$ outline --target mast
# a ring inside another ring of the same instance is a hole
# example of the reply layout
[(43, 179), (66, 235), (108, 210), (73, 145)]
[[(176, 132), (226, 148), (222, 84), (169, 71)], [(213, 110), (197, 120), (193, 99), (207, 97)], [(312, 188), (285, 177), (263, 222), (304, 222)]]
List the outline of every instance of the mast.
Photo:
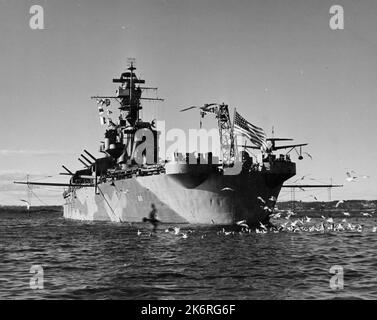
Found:
[[(119, 78), (114, 78), (112, 83), (120, 83), (115, 96), (96, 96), (91, 98), (100, 101), (105, 101), (106, 106), (110, 105), (110, 98), (119, 103), (119, 121), (115, 124), (111, 119), (107, 122), (108, 126), (105, 133), (105, 140), (101, 146), (100, 151), (105, 153), (109, 157), (116, 161), (115, 167), (119, 169), (125, 169), (134, 163), (135, 149), (140, 142), (135, 136), (138, 129), (151, 129), (155, 140), (154, 145), (157, 146), (157, 131), (153, 128), (153, 124), (140, 119), (140, 110), (142, 110), (141, 100), (163, 101), (163, 99), (157, 98), (142, 97), (142, 91), (149, 89), (157, 90), (157, 88), (142, 87), (141, 85), (145, 84), (145, 80), (138, 78), (135, 72), (135, 59), (129, 57), (128, 62), (128, 66), (125, 72), (122, 72)], [(157, 148), (153, 154), (157, 155)], [(157, 161), (157, 156), (155, 156), (155, 161)]]

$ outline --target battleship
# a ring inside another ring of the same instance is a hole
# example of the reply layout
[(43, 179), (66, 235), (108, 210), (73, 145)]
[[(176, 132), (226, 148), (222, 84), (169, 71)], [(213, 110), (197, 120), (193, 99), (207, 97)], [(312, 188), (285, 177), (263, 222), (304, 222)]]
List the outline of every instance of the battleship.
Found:
[[(290, 152), (295, 149), (302, 160), (301, 147), (307, 144), (277, 145), (277, 142), (293, 139), (266, 137), (262, 129), (253, 125), (245, 119), (234, 109), (234, 116), (230, 117), (230, 107), (224, 103), (212, 103), (186, 108), (180, 111), (187, 111), (195, 108), (199, 109), (201, 118), (210, 114), (217, 119), (221, 154), (216, 158), (211, 151), (204, 153), (188, 152), (184, 154), (176, 152), (169, 159), (160, 153), (159, 143), (160, 135), (155, 120), (149, 122), (142, 119), (141, 114), (143, 100), (163, 100), (161, 99), (144, 97), (143, 92), (152, 88), (144, 86), (145, 82), (137, 76), (135, 64), (130, 62), (126, 71), (112, 81), (118, 86), (115, 96), (94, 96), (90, 98), (97, 100), (101, 123), (106, 127), (104, 138), (99, 147), (103, 157), (97, 158), (85, 149), (79, 160), (85, 168), (73, 172), (62, 165), (66, 172), (60, 174), (70, 175), (69, 184), (26, 182), (30, 184), (64, 186), (64, 217), (68, 219), (96, 221), (126, 222), (130, 223), (141, 222), (150, 213), (152, 205), (156, 208), (159, 220), (163, 223), (176, 223), (230, 225), (243, 220), (250, 225), (256, 225), (260, 222), (268, 223), (284, 182), (296, 174), (296, 164), (290, 159)], [(117, 120), (111, 119), (108, 107), (113, 102), (118, 103), (119, 116)], [(238, 146), (236, 137), (240, 134), (251, 144)], [(290, 149), (283, 154), (275, 154), (280, 149)], [(258, 158), (250, 150), (258, 153)]]

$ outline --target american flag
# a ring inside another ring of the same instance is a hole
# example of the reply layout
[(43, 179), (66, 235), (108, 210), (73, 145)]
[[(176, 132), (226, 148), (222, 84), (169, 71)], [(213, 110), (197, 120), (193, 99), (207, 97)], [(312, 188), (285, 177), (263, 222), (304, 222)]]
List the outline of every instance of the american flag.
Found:
[(234, 125), (234, 132), (242, 135), (247, 137), (252, 143), (259, 147), (262, 147), (265, 151), (267, 148), (266, 135), (262, 128), (255, 126), (249, 122), (239, 114), (240, 113), (235, 112)]

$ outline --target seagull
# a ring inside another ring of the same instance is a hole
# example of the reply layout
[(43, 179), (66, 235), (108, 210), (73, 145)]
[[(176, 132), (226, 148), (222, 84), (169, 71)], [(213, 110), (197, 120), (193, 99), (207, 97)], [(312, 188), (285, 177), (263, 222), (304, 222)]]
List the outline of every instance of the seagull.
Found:
[(363, 213), (361, 214), (366, 217), (370, 217), (373, 216), (368, 213)]
[(261, 201), (261, 202), (265, 204), (266, 203), (264, 199), (263, 198), (259, 196), (259, 197), (256, 198)]
[(182, 112), (190, 110), (196, 108), (200, 108), (197, 106), (190, 106), (192, 107), (188, 107), (180, 110), (180, 112)]
[(377, 232), (377, 227), (374, 226), (372, 230), (372, 232)]
[(229, 187), (225, 187), (220, 190), (222, 191), (233, 191), (235, 190)]
[(347, 225), (348, 229), (353, 231), (355, 228), (351, 223), (348, 223)]
[(337, 228), (338, 231), (342, 231), (346, 229), (341, 225), (343, 224), (338, 224), (336, 228)]
[(261, 229), (262, 228), (264, 229), (267, 230), (266, 226), (260, 222)]
[(26, 200), (22, 199), (20, 199), (20, 201), (25, 202), (27, 207), (28, 212), (29, 211), (31, 206), (30, 202)]
[(177, 235), (179, 234), (180, 230), (180, 228), (178, 227), (174, 227), (174, 234)]
[(209, 107), (215, 105), (217, 105), (217, 103), (211, 103), (209, 104), (203, 104), (205, 105), (200, 107), (198, 106), (193, 106), (180, 110), (180, 112), (182, 112), (197, 108), (198, 109), (200, 109), (204, 111), (209, 111), (208, 108)]
[(236, 224), (242, 227), (244, 227), (248, 228), (250, 227), (246, 224), (246, 220), (244, 220), (236, 222)]
[(311, 174), (306, 174), (308, 175), (304, 175), (292, 182), (295, 183), (298, 181), (304, 180), (305, 178), (306, 177), (310, 175)]
[(291, 226), (294, 227), (296, 227), (296, 224), (300, 221), (298, 220), (293, 221), (295, 222), (291, 222)]
[(342, 219), (342, 223), (346, 223), (348, 221), (346, 219)]
[(348, 212), (344, 212), (342, 213), (346, 216), (350, 216), (350, 213)]
[(306, 154), (312, 161), (312, 157), (309, 153), (305, 152), (303, 153)]
[(310, 222), (311, 220), (312, 219), (306, 216), (305, 219), (306, 217), (306, 222)]
[(285, 222), (285, 223), (281, 225), (281, 227), (285, 228), (288, 223), (289, 222)]
[(360, 178), (364, 178), (365, 179), (370, 177), (371, 176), (365, 175), (361, 175), (357, 174), (354, 170), (351, 170), (351, 174), (352, 173)]
[(340, 204), (345, 203), (343, 202), (345, 201), (341, 200), (337, 202), (335, 206), (337, 208)]
[(331, 217), (326, 220), (328, 223), (334, 223), (333, 218), (331, 218)]
[(321, 218), (324, 220), (326, 220), (326, 216), (325, 218), (322, 214)]
[(137, 236), (140, 236), (142, 234), (138, 228), (137, 232)]
[(287, 220), (291, 218), (289, 217), (296, 215), (294, 212), (290, 211), (288, 211), (286, 218)]
[(272, 212), (272, 209), (267, 206), (265, 206), (262, 208), (266, 211)]
[(346, 180), (346, 181), (351, 182), (356, 180), (357, 178), (357, 176), (355, 176), (351, 175), (351, 174), (350, 172), (346, 172), (347, 177)]
[(187, 239), (188, 237), (189, 236), (185, 233), (183, 233), (182, 236), (183, 239)]

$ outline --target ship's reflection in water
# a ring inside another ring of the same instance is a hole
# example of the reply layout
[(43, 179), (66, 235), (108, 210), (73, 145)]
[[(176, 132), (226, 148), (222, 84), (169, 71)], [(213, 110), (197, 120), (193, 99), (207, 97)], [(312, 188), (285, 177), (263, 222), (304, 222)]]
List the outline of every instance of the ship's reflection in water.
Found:
[[(0, 214), (0, 251), (1, 255), (0, 270), (1, 277), (0, 298), (5, 299), (172, 299), (294, 299), (377, 298), (377, 263), (375, 257), (375, 249), (377, 245), (377, 234), (370, 231), (376, 223), (376, 218), (360, 219), (356, 222), (364, 226), (363, 232), (288, 232), (257, 234), (218, 234), (219, 227), (183, 226), (177, 236), (174, 231), (164, 232), (168, 225), (160, 225), (156, 233), (152, 233), (149, 224), (137, 225), (68, 221), (53, 213), (34, 213), (32, 218), (25, 214)], [(32, 265), (42, 265), (44, 269), (44, 290), (33, 290), (28, 287), (32, 276), (29, 272)], [(344, 268), (344, 290), (333, 291), (329, 285), (332, 275), (329, 270), (334, 264)], [(182, 237), (182, 233), (187, 233), (187, 239)], [(136, 235), (139, 228), (141, 235)]]

